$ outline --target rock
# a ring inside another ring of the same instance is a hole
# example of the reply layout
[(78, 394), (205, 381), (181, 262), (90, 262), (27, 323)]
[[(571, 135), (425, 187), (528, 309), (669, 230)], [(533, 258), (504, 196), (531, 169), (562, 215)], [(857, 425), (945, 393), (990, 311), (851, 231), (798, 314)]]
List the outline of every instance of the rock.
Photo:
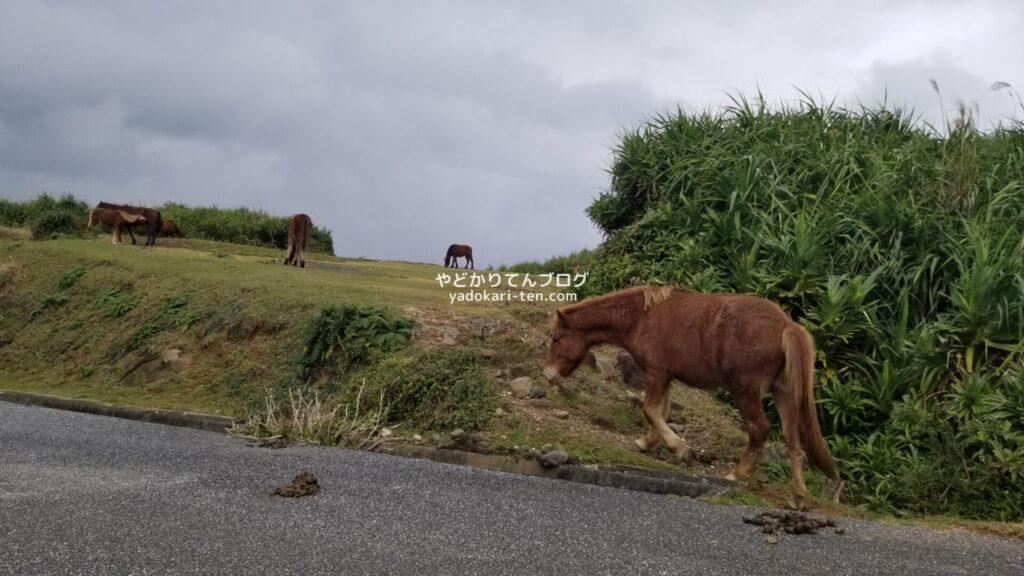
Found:
[(499, 417), (505, 414), (505, 411), (500, 407), (499, 407), (495, 409), (495, 415)]
[(530, 396), (533, 387), (532, 383), (532, 379), (526, 376), (513, 379), (510, 384), (510, 388), (514, 397), (520, 399)]
[(515, 365), (508, 368), (508, 373), (510, 378), (518, 378), (526, 376), (531, 372), (531, 367), (523, 365)]
[(440, 344), (445, 345), (455, 345), (460, 334), (459, 330), (453, 327), (447, 326), (439, 327), (442, 337)]
[(679, 435), (682, 435), (685, 429), (684, 425), (672, 422), (667, 424), (669, 428)]
[(566, 463), (569, 459), (567, 454), (561, 450), (553, 450), (542, 455), (539, 461), (542, 466), (547, 467), (555, 467)]
[(384, 427), (380, 429), (380, 437), (383, 438), (387, 438), (392, 436), (393, 432), (390, 428)]
[(561, 410), (555, 410), (553, 413), (554, 416), (559, 419), (565, 419), (569, 418), (570, 415), (568, 411), (559, 409)]
[(413, 442), (417, 443), (421, 443), (423, 440), (422, 436), (418, 434), (414, 434), (412, 437)]
[(466, 434), (465, 430), (459, 428), (455, 430), (450, 433), (450, 437), (454, 440), (459, 440), (463, 438)]
[(483, 454), (491, 454), (491, 448), (489, 442), (482, 440), (477, 442), (473, 445), (474, 449), (473, 451)]
[(495, 351), (490, 349), (480, 349), (479, 354), (482, 358), (487, 359), (492, 359), (495, 355)]
[(616, 373), (616, 369), (610, 361), (599, 357), (596, 361), (596, 368), (602, 379), (607, 380), (613, 378)]
[(789, 460), (789, 454), (788, 449), (784, 446), (777, 446), (771, 445), (766, 447), (764, 454), (767, 459), (784, 460)]
[(507, 326), (505, 322), (488, 318), (478, 318), (468, 319), (464, 324), (465, 329), (468, 333), (477, 338), (483, 339), (493, 334), (500, 334), (504, 332)]
[(642, 371), (628, 352), (621, 352), (617, 358), (617, 366), (625, 384), (631, 388), (640, 389), (644, 389), (645, 385), (644, 373)]
[(533, 460), (541, 459), (542, 453), (538, 449), (534, 448), (530, 448), (524, 455), (525, 458)]
[(551, 451), (555, 448), (552, 444), (548, 443), (541, 446), (540, 450), (542, 453), (546, 453)]
[(539, 386), (533, 386), (530, 391), (529, 397), (535, 399), (544, 398), (546, 394), (545, 390)]

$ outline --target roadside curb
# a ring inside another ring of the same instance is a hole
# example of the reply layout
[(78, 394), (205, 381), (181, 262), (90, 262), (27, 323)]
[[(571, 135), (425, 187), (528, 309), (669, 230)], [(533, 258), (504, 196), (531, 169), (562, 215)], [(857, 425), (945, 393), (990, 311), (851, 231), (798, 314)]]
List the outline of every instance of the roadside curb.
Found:
[(585, 466), (569, 464), (546, 468), (537, 461), (490, 454), (483, 454), (422, 446), (382, 442), (373, 450), (380, 453), (429, 460), (437, 462), (531, 476), (570, 481), (580, 483), (667, 495), (675, 495), (693, 498), (720, 495), (746, 487), (745, 483), (718, 478), (692, 475), (674, 472), (636, 468), (619, 467)]
[(24, 405), (45, 407), (148, 422), (209, 431), (223, 432), (234, 424), (234, 420), (228, 417), (199, 413), (148, 408), (126, 405), (117, 405), (97, 401), (62, 397), (42, 394), (0, 389), (0, 401)]

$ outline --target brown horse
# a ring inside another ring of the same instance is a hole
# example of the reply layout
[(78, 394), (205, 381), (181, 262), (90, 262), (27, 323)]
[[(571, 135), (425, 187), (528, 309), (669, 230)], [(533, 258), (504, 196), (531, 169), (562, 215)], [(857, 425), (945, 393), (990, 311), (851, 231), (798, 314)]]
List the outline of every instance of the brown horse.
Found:
[[(105, 202), (99, 202), (96, 208), (101, 208), (120, 211), (145, 217), (145, 225), (147, 226), (148, 236), (145, 246), (155, 245), (155, 240), (162, 227), (162, 220), (159, 212), (149, 208), (113, 204)], [(127, 229), (134, 245), (136, 243), (135, 238), (131, 231), (130, 226)]]
[(666, 425), (669, 387), (673, 377), (699, 390), (727, 389), (745, 422), (749, 440), (747, 448), (729, 479), (746, 480), (756, 468), (771, 427), (760, 404), (763, 393), (770, 388), (778, 408), (792, 467), (792, 497), (788, 505), (803, 508), (807, 493), (803, 477), (804, 448), (811, 464), (831, 478), (837, 478), (835, 465), (822, 436), (816, 414), (812, 379), (814, 358), (813, 337), (775, 304), (762, 298), (741, 294), (706, 294), (673, 287), (641, 287), (625, 289), (557, 310), (549, 354), (544, 369), (545, 378), (558, 385), (577, 368), (591, 346), (608, 342), (625, 348), (644, 372), (645, 385), (644, 415), (650, 430), (635, 443), (645, 452), (663, 440), (682, 461), (693, 462), (693, 450)]
[(171, 237), (184, 238), (184, 235), (180, 229), (173, 220), (163, 220), (161, 228), (161, 235)]
[(305, 214), (295, 214), (289, 223), (287, 241), (287, 254), (284, 264), (300, 265), (303, 269), (305, 264), (305, 254), (311, 234), (313, 226), (310, 217)]
[(113, 244), (121, 244), (121, 232), (122, 228), (129, 231), (131, 236), (130, 226), (145, 223), (146, 219), (144, 216), (132, 214), (126, 212), (101, 208), (94, 208), (91, 212), (87, 228), (91, 229), (97, 224), (107, 226), (113, 228), (112, 241)]
[(445, 258), (445, 268), (451, 267), (458, 268), (458, 264), (457, 259), (460, 257), (466, 257), (466, 266), (472, 269), (474, 264), (473, 259), (472, 248), (468, 245), (451, 244), (448, 249)]

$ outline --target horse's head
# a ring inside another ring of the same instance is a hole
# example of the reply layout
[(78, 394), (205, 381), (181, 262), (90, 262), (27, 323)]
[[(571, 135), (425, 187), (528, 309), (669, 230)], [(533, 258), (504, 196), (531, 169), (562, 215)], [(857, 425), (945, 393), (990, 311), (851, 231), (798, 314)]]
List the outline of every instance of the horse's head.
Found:
[(586, 355), (587, 347), (582, 331), (570, 327), (567, 318), (561, 311), (557, 311), (549, 352), (545, 365), (543, 374), (548, 381), (558, 385), (561, 379), (570, 376), (583, 360)]

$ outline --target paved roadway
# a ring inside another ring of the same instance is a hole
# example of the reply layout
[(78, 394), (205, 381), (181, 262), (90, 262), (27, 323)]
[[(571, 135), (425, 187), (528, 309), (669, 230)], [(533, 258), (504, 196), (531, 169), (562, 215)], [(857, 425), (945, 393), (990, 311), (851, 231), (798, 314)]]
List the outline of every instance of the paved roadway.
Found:
[[(248, 447), (244, 441), (220, 434), (0, 402), (0, 575), (69, 574), (264, 574), (309, 576), (319, 574), (565, 574), (910, 575), (1024, 575), (1024, 542), (962, 533), (951, 533), (844, 520), (845, 534), (783, 535), (779, 544), (766, 544), (757, 528), (740, 522), (749, 508), (712, 505), (684, 499), (457, 467), (379, 454), (304, 446), (277, 450)], [(288, 482), (301, 467), (315, 471), (323, 488), (318, 496), (290, 500), (270, 495), (274, 485)]]

